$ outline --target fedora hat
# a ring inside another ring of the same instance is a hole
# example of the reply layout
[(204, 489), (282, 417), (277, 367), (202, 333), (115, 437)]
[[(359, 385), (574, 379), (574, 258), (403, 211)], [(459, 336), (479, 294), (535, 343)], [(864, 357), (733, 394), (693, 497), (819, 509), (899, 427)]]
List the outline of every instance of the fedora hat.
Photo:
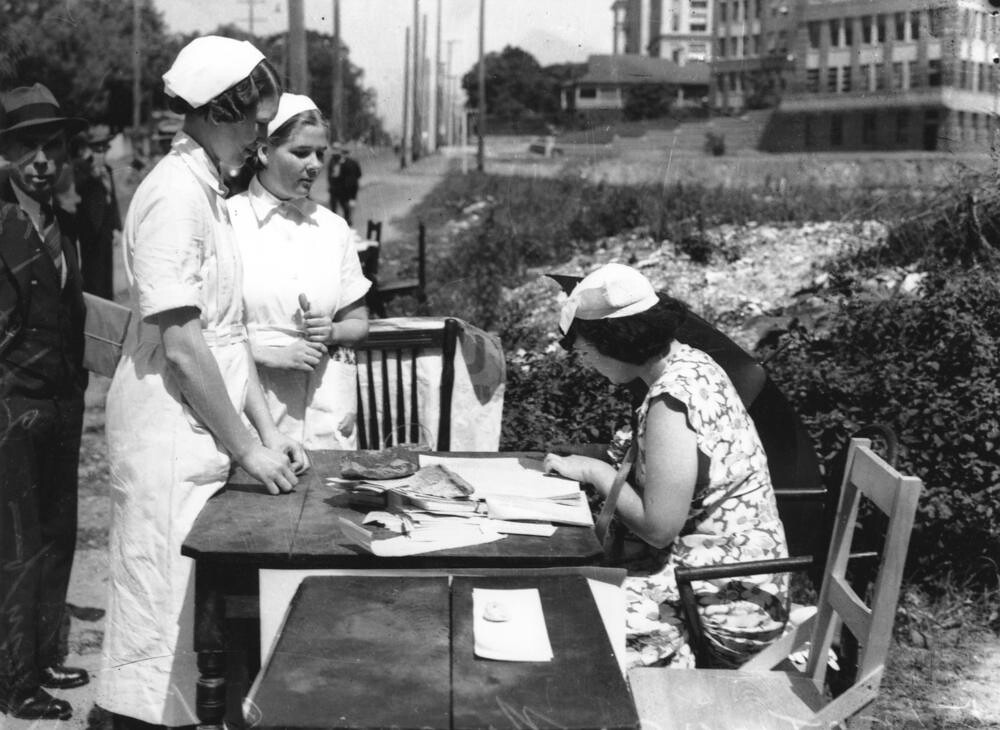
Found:
[(0, 137), (29, 127), (52, 126), (59, 127), (69, 134), (73, 134), (87, 127), (87, 120), (61, 115), (59, 104), (48, 88), (38, 82), (29, 87), (17, 87), (0, 95)]

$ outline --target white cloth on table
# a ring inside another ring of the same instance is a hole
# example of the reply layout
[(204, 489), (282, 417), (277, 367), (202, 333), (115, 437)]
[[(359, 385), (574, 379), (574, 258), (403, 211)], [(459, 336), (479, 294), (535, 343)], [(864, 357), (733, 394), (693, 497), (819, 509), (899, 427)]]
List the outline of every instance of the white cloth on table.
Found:
[(194, 561), (180, 554), (181, 545), (207, 499), (226, 483), (231, 459), (188, 407), (167, 369), (158, 328), (145, 318), (182, 307), (197, 307), (206, 341), (220, 369), (230, 401), (239, 414), (244, 410), (250, 363), (242, 320), (241, 269), (219, 175), (205, 151), (185, 133), (177, 134), (170, 150), (137, 189), (124, 224), (124, 251), (133, 317), (107, 399), (106, 424), (111, 475), (112, 518), (109, 545), (109, 599), (97, 701), (106, 710), (158, 725), (177, 726), (196, 723), (195, 692), (198, 673), (193, 644)]
[[(308, 198), (283, 201), (270, 194), (255, 177), (246, 191), (228, 201), (244, 267), (243, 293), (250, 341), (253, 345), (283, 347), (306, 335), (298, 295), (304, 294), (313, 310), (321, 310), (332, 318), (344, 307), (364, 297), (371, 284), (363, 275), (349, 226), (343, 219)], [(279, 430), (313, 449), (356, 449), (356, 373), (353, 351), (339, 347), (331, 357), (325, 354), (312, 372), (279, 369), (257, 365), (266, 400)]]

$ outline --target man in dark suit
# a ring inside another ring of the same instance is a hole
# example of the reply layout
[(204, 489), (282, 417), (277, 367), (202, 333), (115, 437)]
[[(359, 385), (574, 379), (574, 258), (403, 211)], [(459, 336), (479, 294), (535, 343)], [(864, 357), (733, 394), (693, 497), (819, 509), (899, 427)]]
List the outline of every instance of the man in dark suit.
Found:
[(339, 208), (342, 216), (348, 224), (352, 225), (352, 215), (359, 189), (359, 183), (362, 173), (360, 166), (350, 155), (347, 147), (340, 145), (335, 145), (328, 170), (328, 178), (330, 197), (330, 209), (337, 213)]
[(72, 217), (56, 207), (52, 190), (67, 158), (67, 135), (80, 130), (86, 122), (62, 116), (57, 102), (46, 87), (37, 84), (0, 94), (0, 154), (6, 161), (4, 180), (0, 183), (0, 710), (13, 717), (27, 719), (68, 719), (73, 711), (68, 702), (53, 697), (43, 688), (69, 688), (87, 683), (87, 671), (65, 667), (60, 634), (76, 538), (77, 478), (86, 373), (82, 365), (84, 313), (80, 270)]
[(104, 159), (112, 136), (108, 125), (94, 125), (85, 133), (72, 140), (71, 145), (75, 189), (79, 197), (76, 212), (84, 291), (109, 300), (114, 299), (113, 276), (113, 255), (115, 239), (120, 235), (122, 224), (112, 171)]

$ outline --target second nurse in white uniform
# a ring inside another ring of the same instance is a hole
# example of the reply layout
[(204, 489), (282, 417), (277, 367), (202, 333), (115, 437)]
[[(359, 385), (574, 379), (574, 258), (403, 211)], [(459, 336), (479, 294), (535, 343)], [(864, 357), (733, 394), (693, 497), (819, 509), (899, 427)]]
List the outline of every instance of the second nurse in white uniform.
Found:
[(368, 321), (363, 299), (371, 284), (362, 273), (351, 230), (343, 219), (307, 197), (323, 168), (323, 158), (328, 146), (328, 127), (316, 105), (306, 96), (285, 93), (281, 96), (276, 117), (269, 123), (267, 139), (254, 160), (257, 172), (246, 191), (228, 200), (244, 267), (243, 294), (251, 347), (267, 402), (279, 430), (312, 449), (356, 449), (356, 390), (354, 353), (349, 346), (367, 337)]

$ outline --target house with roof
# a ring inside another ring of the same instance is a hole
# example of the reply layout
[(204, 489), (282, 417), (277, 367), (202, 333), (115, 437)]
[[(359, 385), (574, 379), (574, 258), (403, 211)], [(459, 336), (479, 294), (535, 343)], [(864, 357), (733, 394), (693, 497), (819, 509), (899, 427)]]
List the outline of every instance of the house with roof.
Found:
[(673, 108), (702, 108), (709, 96), (710, 68), (706, 62), (692, 62), (681, 65), (668, 59), (630, 54), (614, 55), (592, 55), (588, 58), (586, 74), (564, 85), (561, 104), (563, 110), (590, 117), (622, 118), (630, 88), (646, 85), (658, 85), (671, 88), (675, 95)]

